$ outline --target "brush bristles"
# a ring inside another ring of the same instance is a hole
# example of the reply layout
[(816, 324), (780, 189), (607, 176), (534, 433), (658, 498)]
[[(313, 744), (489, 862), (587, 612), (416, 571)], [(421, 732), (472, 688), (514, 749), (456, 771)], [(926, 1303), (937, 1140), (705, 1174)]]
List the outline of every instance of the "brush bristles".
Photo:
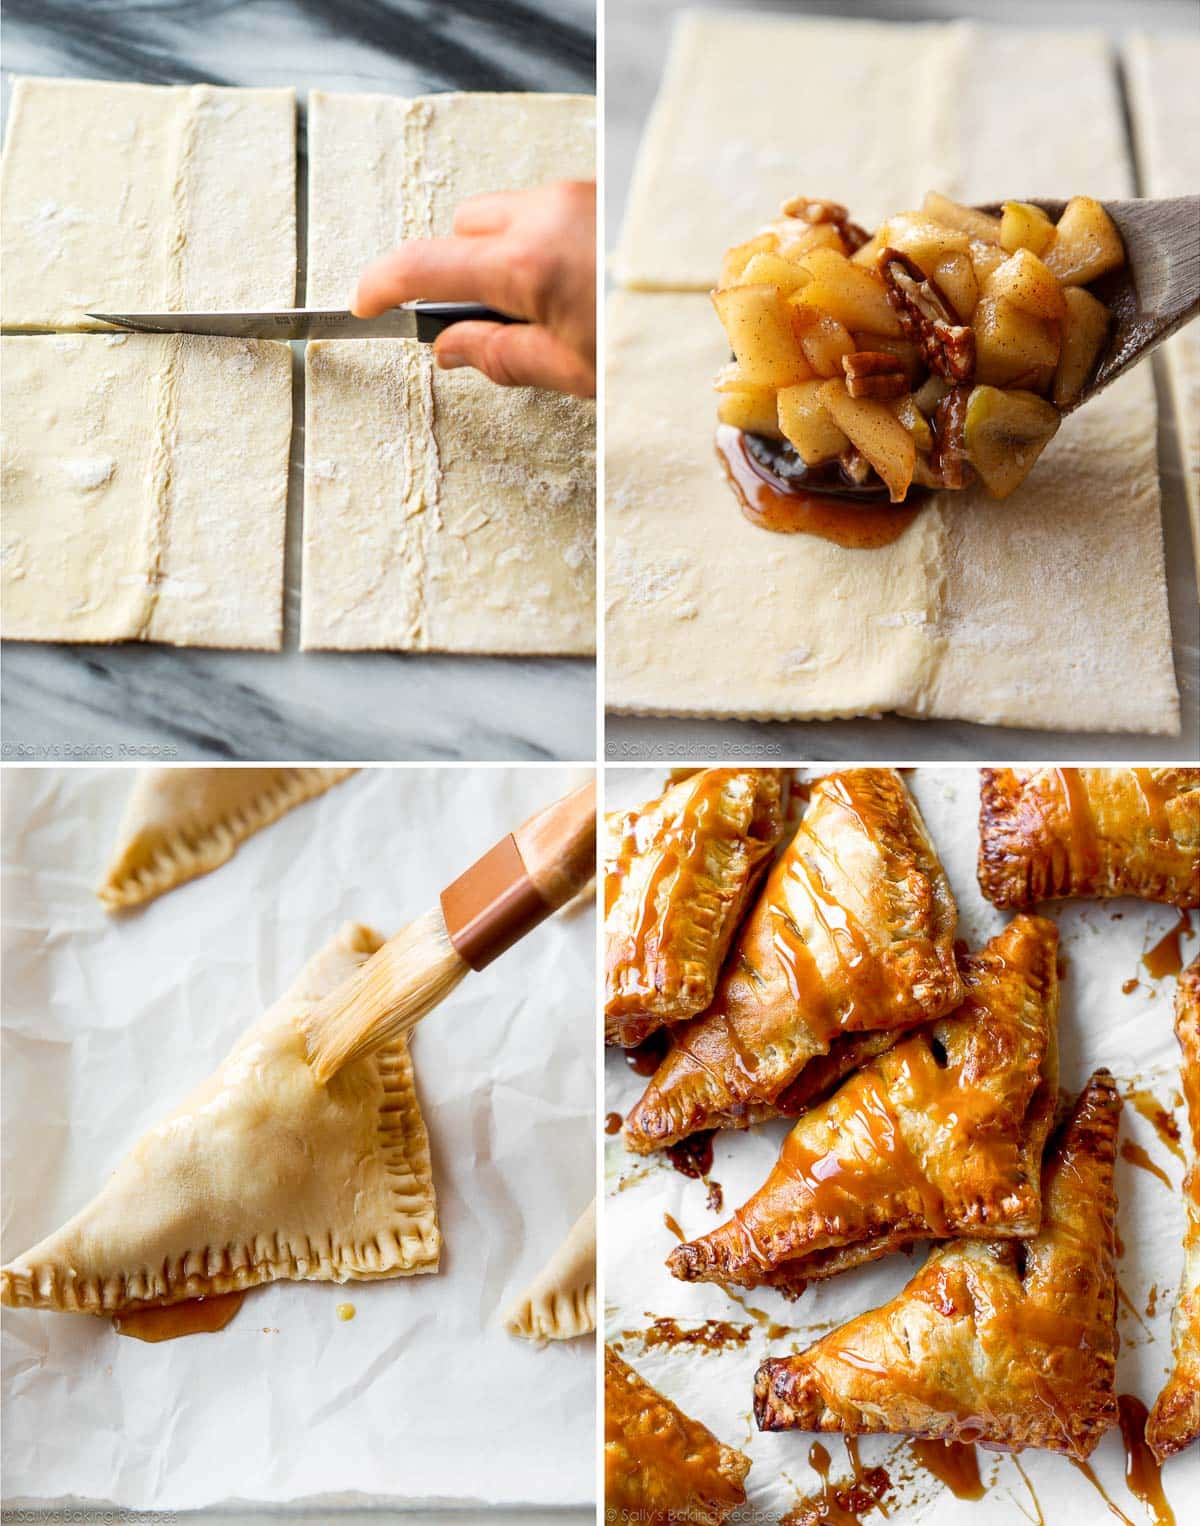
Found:
[(352, 976), (309, 1014), (304, 1023), (309, 1063), (319, 1081), (325, 1082), (350, 1062), (407, 1034), (425, 1015), (445, 999), (470, 970), (449, 939), (442, 911), (438, 908), (423, 915), (386, 943)]

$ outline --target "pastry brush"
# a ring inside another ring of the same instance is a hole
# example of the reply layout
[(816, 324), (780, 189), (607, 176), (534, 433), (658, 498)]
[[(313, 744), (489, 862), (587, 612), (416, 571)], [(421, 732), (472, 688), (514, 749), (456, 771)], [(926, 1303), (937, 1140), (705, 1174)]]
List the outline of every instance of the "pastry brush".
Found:
[(441, 893), (439, 904), (405, 927), (303, 1019), (309, 1065), (323, 1084), (351, 1061), (398, 1039), (445, 999), (471, 970), (481, 970), (576, 895), (595, 874), (596, 826), (596, 788), (594, 779), (539, 812), (489, 850)]

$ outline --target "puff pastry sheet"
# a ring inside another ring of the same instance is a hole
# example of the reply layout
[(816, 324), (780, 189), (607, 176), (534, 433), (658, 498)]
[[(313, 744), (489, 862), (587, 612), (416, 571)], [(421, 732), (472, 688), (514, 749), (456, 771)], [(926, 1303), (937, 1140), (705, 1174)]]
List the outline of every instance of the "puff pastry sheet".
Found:
[(87, 317), (87, 309), (121, 312), (290, 307), (294, 304), (296, 265), (295, 186), (295, 93), (290, 89), (233, 89), (200, 85), (182, 87), (34, 78), (15, 81), (0, 182), (0, 244), (3, 254), (0, 318), (6, 328), (102, 329), (107, 326)]
[(146, 902), (226, 862), (244, 840), (297, 805), (320, 794), (356, 771), (352, 768), (187, 768), (147, 769), (140, 774), (129, 799), (114, 855), (97, 893), (108, 911), (123, 910)]
[[(804, 535), (771, 535), (744, 522), (714, 454), (715, 399), (710, 382), (729, 349), (703, 291), (715, 284), (724, 247), (750, 236), (793, 194), (834, 197), (866, 224), (918, 201), (930, 187), (971, 203), (1011, 195), (1131, 195), (1132, 177), (1108, 43), (1101, 34), (700, 14), (683, 17), (636, 171), (616, 268), (625, 284), (672, 294), (618, 293), (610, 306), (606, 437), (607, 701), (616, 712), (799, 719), (898, 713), (1032, 728), (1177, 734), (1178, 723), (1157, 483), (1155, 404), (1151, 376), (1144, 367), (1067, 421), (1019, 493), (999, 504), (980, 493), (941, 495), (892, 546), (863, 553)], [(800, 89), (807, 112), (870, 122), (848, 155), (841, 132), (811, 132), (798, 148), (784, 129)], [(1011, 109), (1011, 79), (1021, 79), (1021, 110)], [(1064, 111), (1089, 131), (1063, 134)]]
[(192, 646), (278, 649), (281, 644), (285, 521), (291, 421), (291, 354), (286, 344), (113, 334), (10, 337), (1, 340), (5, 426), (1, 634), (8, 639), (81, 642), (140, 640)]
[[(302, 642), (306, 648), (428, 650), (486, 653), (591, 654), (595, 644), (595, 409), (592, 403), (531, 389), (500, 390), (473, 372), (438, 372), (426, 347), (404, 341), (308, 346)], [(365, 263), (407, 238), (449, 235), (456, 204), (474, 194), (594, 175), (595, 102), (591, 97), (549, 94), (446, 93), (413, 98), (315, 93), (309, 97), (309, 257), (306, 300), (314, 306), (343, 306)]]
[(761, 1430), (795, 1429), (860, 1434), (887, 1432), (976, 1443), (1007, 1452), (1036, 1446), (1083, 1459), (1118, 1420), (1114, 1381), (1117, 1348), (1113, 1173), (1121, 1100), (1110, 1074), (1093, 1074), (1047, 1155), (1042, 1180), (1043, 1218), (1039, 1232), (1024, 1242), (957, 1241), (937, 1248), (897, 1298), (842, 1325), (798, 1355), (765, 1361), (755, 1379), (755, 1415)]
[(506, 1327), (512, 1335), (538, 1342), (576, 1338), (595, 1330), (596, 1256), (596, 1208), (593, 1200), (543, 1269), (503, 1316)]
[(166, 1118), (143, 1135), (93, 1200), (62, 1228), (0, 1270), (0, 1300), (9, 1305), (107, 1315), (238, 1290), (281, 1279), (341, 1282), (437, 1271), (440, 1245), (428, 1141), (417, 1098), (407, 1043), (401, 1042), (345, 1067), (326, 1087), (317, 1084), (306, 1061), (300, 1017), (368, 958), (383, 941), (366, 927), (349, 924), (306, 966), (291, 989), (244, 1034), (221, 1067)]
[(502, 389), (472, 370), (439, 371), (428, 347), (407, 340), (311, 342), (306, 349), (306, 439), (301, 640), (303, 648), (422, 650), (486, 653), (585, 654), (593, 652), (595, 552), (594, 405), (535, 389)]

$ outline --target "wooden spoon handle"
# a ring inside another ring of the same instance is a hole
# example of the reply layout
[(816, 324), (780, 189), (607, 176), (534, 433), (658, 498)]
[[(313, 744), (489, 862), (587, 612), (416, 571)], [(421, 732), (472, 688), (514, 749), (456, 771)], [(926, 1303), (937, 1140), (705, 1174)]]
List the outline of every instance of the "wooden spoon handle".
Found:
[(596, 832), (596, 783), (593, 779), (530, 818), (513, 835), (526, 871), (542, 899), (551, 910), (557, 910), (582, 889), (595, 874)]

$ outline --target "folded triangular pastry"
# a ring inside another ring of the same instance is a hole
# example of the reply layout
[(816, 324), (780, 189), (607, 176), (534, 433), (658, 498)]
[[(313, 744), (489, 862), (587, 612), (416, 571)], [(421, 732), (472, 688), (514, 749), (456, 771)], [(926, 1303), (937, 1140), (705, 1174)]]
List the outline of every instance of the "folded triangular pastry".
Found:
[(1180, 975), (1176, 1004), (1176, 1033), (1181, 1051), (1181, 1078), (1186, 1101), (1191, 1139), (1192, 1161), (1183, 1186), (1187, 1219), (1184, 1240), (1184, 1270), (1173, 1313), (1172, 1330), (1175, 1366), (1156, 1401), (1146, 1425), (1146, 1439), (1160, 1462), (1200, 1438), (1200, 957)]
[(734, 1509), (745, 1502), (744, 1481), (751, 1459), (720, 1442), (704, 1425), (690, 1418), (645, 1381), (609, 1347), (605, 1346), (605, 1518), (644, 1522), (686, 1522), (693, 1526), (722, 1526)]
[(215, 1074), (192, 1092), (176, 1111), (144, 1133), (95, 1198), (62, 1228), (0, 1270), (0, 1302), (11, 1305), (106, 1315), (225, 1293), (280, 1279), (343, 1281), (437, 1271), (440, 1246), (428, 1140), (417, 1098), (408, 1048), (404, 1040), (344, 1067), (326, 1086), (318, 1085), (307, 1063), (299, 1018), (377, 950), (382, 939), (365, 927), (349, 924), (304, 969), (293, 987), (247, 1031)]
[(1121, 1100), (1110, 1074), (1098, 1070), (1087, 1083), (1048, 1153), (1043, 1172), (1043, 1221), (1038, 1234), (1025, 1241), (956, 1241), (936, 1248), (898, 1298), (835, 1329), (799, 1355), (764, 1362), (756, 1375), (754, 1400), (757, 1423), (762, 1430), (841, 1431), (851, 1435), (879, 1432), (974, 1442), (995, 1450), (1049, 1449), (1083, 1459), (1117, 1420), (1114, 1374), (1118, 1343), (1113, 1252), (1115, 1204), (1113, 1173)]
[(544, 1268), (505, 1314), (505, 1324), (510, 1334), (540, 1342), (574, 1338), (595, 1330), (596, 1234), (596, 1211), (594, 1199)]
[(258, 768), (181, 767), (145, 770), (136, 779), (124, 816), (114, 857), (96, 893), (108, 911), (115, 911), (142, 904), (226, 862), (243, 841), (297, 805), (318, 795), (357, 770), (337, 767)]
[(610, 813), (606, 819), (605, 879), (606, 1039), (609, 1044), (636, 1045), (664, 1024), (680, 1022), (704, 1010), (711, 1001), (722, 961), (751, 896), (783, 833), (780, 769), (730, 768), (696, 769), (639, 810)]
[(1188, 907), (1200, 907), (1200, 767), (1076, 768), (982, 769), (978, 878), (983, 894), (997, 906), (1019, 908), (1054, 899), (1130, 896)]
[(803, 1115), (785, 1140), (778, 1162), (762, 1188), (723, 1225), (700, 1239), (676, 1247), (666, 1263), (677, 1278), (747, 1286), (770, 1284), (791, 1291), (924, 1238), (1020, 1236), (1032, 1234), (1040, 1224), (1040, 1164), (1057, 1097), (1057, 928), (1047, 920), (1023, 914), (976, 954), (960, 961), (966, 997), (955, 1013), (907, 1036), (852, 1075), (832, 1096)]
[(894, 769), (863, 768), (828, 774), (813, 786), (809, 807), (789, 847), (774, 866), (729, 955), (709, 1011), (672, 1031), (673, 1046), (626, 1122), (629, 1148), (644, 1153), (673, 1143), (700, 1129), (744, 1126), (774, 1111), (777, 1100), (813, 1058), (827, 1053), (835, 1039), (848, 1033), (902, 1030), (944, 1015), (959, 1003), (961, 986), (952, 951), (958, 911), (917, 807)]

